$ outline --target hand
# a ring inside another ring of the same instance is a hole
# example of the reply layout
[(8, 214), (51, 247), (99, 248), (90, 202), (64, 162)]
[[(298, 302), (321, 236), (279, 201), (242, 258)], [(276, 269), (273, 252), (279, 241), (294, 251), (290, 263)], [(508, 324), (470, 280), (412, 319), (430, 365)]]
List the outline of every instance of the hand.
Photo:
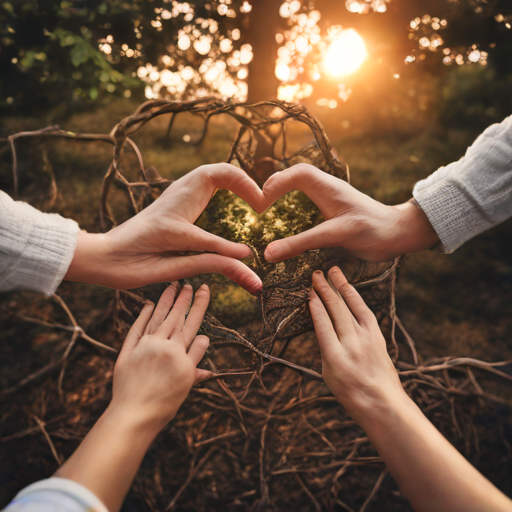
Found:
[[(258, 293), (262, 287), (261, 279), (244, 264), (238, 260), (251, 255), (251, 250), (246, 245), (234, 243), (204, 231), (194, 224), (218, 188), (229, 189), (259, 210), (263, 209), (264, 197), (258, 186), (244, 171), (229, 164), (215, 164), (200, 167), (176, 181), (153, 203), (137, 215), (105, 234), (90, 234), (82, 232), (79, 236), (74, 258), (64, 279), (101, 285), (119, 289), (133, 288), (157, 282), (172, 281), (203, 273), (217, 273), (225, 275), (252, 293)], [(201, 252), (205, 254), (187, 255), (179, 254), (188, 251)]]
[(325, 219), (323, 223), (307, 231), (285, 239), (272, 242), (265, 251), (265, 258), (270, 262), (279, 262), (297, 255), (307, 250), (325, 247), (342, 247), (354, 256), (370, 262), (386, 261), (400, 255), (428, 249), (440, 241), (425, 214), (413, 203), (409, 202), (396, 206), (386, 206), (358, 191), (344, 181), (329, 175), (309, 164), (298, 164), (285, 171), (279, 172), (270, 177), (263, 187), (263, 194), (270, 205), (281, 196), (294, 189), (304, 191), (312, 201), (316, 203)]
[(193, 292), (189, 285), (184, 286), (176, 301), (177, 283), (166, 288), (155, 309), (153, 304), (146, 305), (129, 332), (115, 366), (113, 382), (113, 397), (109, 406), (73, 454), (57, 472), (56, 476), (72, 480), (86, 487), (98, 497), (111, 512), (118, 511), (145, 454), (153, 440), (167, 422), (171, 420), (187, 396), (193, 384), (211, 373), (196, 367), (210, 343), (206, 336), (196, 336), (209, 302), (209, 289), (204, 285), (196, 292), (194, 303), (190, 309)]
[(379, 453), (405, 496), (417, 512), (478, 512), (482, 511), (503, 512), (512, 510), (512, 502), (475, 469), (437, 430), (405, 392), (386, 349), (386, 344), (375, 318), (355, 289), (349, 284), (339, 268), (333, 267), (328, 274), (336, 293), (319, 270), (313, 274), (313, 287), (310, 298), (310, 308), (322, 357), (322, 373), (327, 385), (353, 418), (364, 430), (369, 440)]
[(196, 336), (209, 303), (209, 288), (203, 284), (196, 293), (192, 308), (193, 291), (191, 285), (185, 285), (177, 299), (177, 283), (168, 287), (162, 295), (156, 308), (151, 304), (146, 305), (128, 334), (115, 367), (113, 381), (113, 396), (110, 409), (129, 412), (160, 430), (166, 423), (172, 419), (187, 396), (193, 384), (210, 375), (209, 371), (195, 368), (210, 345), (207, 336)]
[(396, 370), (388, 354), (385, 341), (375, 317), (353, 286), (349, 284), (339, 268), (333, 266), (328, 275), (338, 294), (329, 284), (321, 271), (314, 272), (312, 280), (314, 289), (310, 297), (310, 308), (322, 358), (322, 374), (327, 385), (335, 396), (356, 420), (368, 414), (372, 414), (382, 406), (405, 395)]

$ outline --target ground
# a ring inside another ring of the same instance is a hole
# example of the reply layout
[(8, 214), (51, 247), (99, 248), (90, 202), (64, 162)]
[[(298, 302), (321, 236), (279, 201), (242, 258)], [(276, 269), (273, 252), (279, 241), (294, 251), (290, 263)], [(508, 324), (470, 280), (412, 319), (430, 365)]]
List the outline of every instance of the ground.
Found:
[[(148, 455), (124, 510), (162, 510), (175, 496), (175, 510), (249, 510), (256, 501), (265, 508), (264, 489), (278, 510), (311, 510), (318, 505), (328, 510), (359, 510), (384, 467), (377, 460), (369, 465), (352, 464), (341, 480), (331, 480), (339, 467), (322, 470), (326, 442), (348, 445), (365, 435), (354, 426), (322, 385), (276, 367), (268, 367), (260, 382), (253, 382), (244, 396), (244, 379), (233, 385), (240, 404), (233, 416), (221, 380), (194, 391), (176, 420), (164, 431)], [(490, 361), (512, 359), (512, 315), (512, 222), (507, 222), (469, 242), (450, 256), (431, 251), (411, 256), (399, 274), (397, 289), (397, 314), (414, 339), (421, 357), (465, 356)], [(60, 456), (67, 457), (107, 403), (114, 357), (79, 340), (71, 355), (63, 382), (63, 402), (59, 401), (57, 389), (58, 370), (12, 393), (0, 397), (0, 506), (5, 505), (19, 488), (56, 470), (56, 462), (33, 416), (43, 419)], [(408, 200), (414, 183), (439, 167), (459, 158), (476, 134), (474, 129), (441, 129), (432, 123), (411, 134), (370, 135), (342, 128), (342, 121), (330, 118), (325, 126), (339, 157), (349, 164), (353, 186), (390, 205)], [(84, 229), (98, 231), (99, 187), (111, 157), (111, 145), (96, 143), (53, 141), (46, 143), (19, 143), (21, 197), (48, 211), (58, 211), (77, 220)], [(53, 301), (28, 293), (15, 292), (1, 295), (1, 388), (7, 390), (58, 357), (69, 343), (70, 333), (26, 322), (20, 315), (70, 324), (66, 316)], [(460, 424), (443, 425), (446, 434), (468, 458), (510, 497), (512, 425), (507, 404), (476, 408), (477, 399), (461, 399), (457, 413)], [(194, 137), (201, 127), (185, 116), (178, 119), (171, 140), (165, 140), (167, 119), (158, 120), (136, 137), (148, 165), (154, 165), (163, 177), (175, 179), (200, 164), (225, 160), (233, 127), (229, 122), (214, 122), (205, 144), (197, 148), (183, 142), (183, 135)], [(66, 283), (58, 290), (89, 335), (118, 349), (123, 340), (113, 327), (116, 322), (130, 322), (129, 316), (115, 315), (115, 292), (91, 286)], [(105, 110), (72, 115), (62, 127), (72, 131), (108, 133), (115, 122), (133, 111), (134, 104), (115, 103)], [(367, 510), (411, 510), (388, 475)], [(474, 370), (484, 389), (512, 403), (512, 389), (510, 383)], [(2, 128), (4, 134), (46, 126), (45, 119), (6, 119)], [(299, 361), (317, 349), (312, 335), (302, 335), (287, 348)], [(10, 190), (10, 158), (5, 144), (0, 147), (0, 187)], [(60, 190), (53, 206), (42, 193), (49, 184), (50, 164)], [(323, 407), (297, 410), (296, 400), (322, 396)], [(260, 482), (260, 447), (266, 445), (266, 482)], [(310, 136), (299, 129), (292, 136), (292, 144), (300, 148)], [(288, 471), (294, 462), (318, 468), (301, 474)], [(180, 491), (191, 468), (196, 468), (194, 480)], [(222, 309), (229, 295), (214, 301), (211, 308)], [(212, 445), (208, 440), (217, 435), (227, 435), (224, 442)], [(446, 411), (431, 412), (433, 421), (442, 421)], [(289, 427), (291, 417), (302, 430), (301, 436)], [(375, 457), (375, 453), (364, 446), (359, 456)], [(244, 292), (237, 292), (241, 301), (252, 301)], [(466, 425), (464, 413), (477, 410)], [(272, 408), (274, 414), (270, 419), (264, 415)], [(119, 207), (120, 217), (128, 213)], [(290, 449), (286, 465), (281, 464)]]

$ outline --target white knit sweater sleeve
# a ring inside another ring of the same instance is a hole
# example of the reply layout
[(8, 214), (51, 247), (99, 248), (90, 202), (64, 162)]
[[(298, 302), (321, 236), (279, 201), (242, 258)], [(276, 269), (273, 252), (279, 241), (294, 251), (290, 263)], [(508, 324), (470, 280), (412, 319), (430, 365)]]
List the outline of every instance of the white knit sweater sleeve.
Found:
[(426, 214), (440, 239), (443, 252), (451, 253), (468, 240), (482, 232), (502, 222), (512, 216), (512, 115), (501, 123), (493, 125), (486, 129), (468, 149), (464, 157), (457, 161), (439, 169), (426, 179), (419, 182), (414, 187), (413, 196)]
[(66, 479), (57, 477), (53, 477), (48, 479), (37, 482), (21, 490), (9, 505), (5, 508), (5, 512), (109, 512), (104, 504), (90, 491), (79, 483)]
[(4, 192), (0, 190), (0, 292), (15, 289), (37, 291), (49, 295), (53, 294), (66, 274), (73, 257), (80, 228), (75, 221), (61, 217), (60, 215), (43, 213), (23, 202), (14, 201)]

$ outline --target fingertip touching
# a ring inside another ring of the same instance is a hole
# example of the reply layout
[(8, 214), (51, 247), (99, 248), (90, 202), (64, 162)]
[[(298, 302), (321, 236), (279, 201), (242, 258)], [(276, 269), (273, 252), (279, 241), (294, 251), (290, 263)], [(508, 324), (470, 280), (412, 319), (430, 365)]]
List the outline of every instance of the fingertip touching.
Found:
[(335, 266), (330, 269), (328, 273), (329, 277), (334, 285), (340, 292), (345, 291), (347, 292), (354, 287), (348, 282), (348, 280), (344, 274), (338, 266)]
[(266, 248), (264, 254), (265, 259), (270, 263), (277, 262), (279, 250), (276, 246), (276, 242), (271, 242)]

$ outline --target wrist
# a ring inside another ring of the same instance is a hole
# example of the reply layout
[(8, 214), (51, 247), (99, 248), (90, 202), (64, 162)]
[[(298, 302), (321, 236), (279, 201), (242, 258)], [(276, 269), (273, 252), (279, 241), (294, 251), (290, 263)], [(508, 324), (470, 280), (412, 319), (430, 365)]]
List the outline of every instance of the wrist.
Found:
[(114, 396), (114, 398), (105, 412), (109, 417), (116, 418), (116, 421), (125, 425), (132, 431), (136, 431), (149, 438), (155, 438), (164, 427), (168, 423), (173, 419), (176, 414), (179, 407), (172, 411), (168, 411), (164, 416), (161, 409), (157, 410), (148, 405), (145, 406), (135, 407), (131, 404), (117, 402)]
[(409, 254), (429, 249), (439, 243), (439, 238), (426, 215), (415, 200), (411, 199), (405, 203), (393, 207), (398, 214), (398, 220), (396, 229), (395, 242), (396, 252), (403, 254)]
[(93, 234), (81, 231), (78, 236), (75, 252), (72, 261), (64, 278), (65, 280), (92, 284), (102, 285), (104, 280), (103, 277), (108, 266), (109, 252), (106, 233)]
[(115, 425), (118, 430), (128, 437), (134, 437), (146, 443), (146, 450), (154, 439), (160, 432), (167, 422), (161, 421), (158, 419), (150, 416), (141, 411), (119, 405), (112, 401), (103, 414), (101, 418), (106, 423)]
[(400, 388), (392, 390), (387, 393), (382, 393), (377, 399), (360, 404), (356, 406), (349, 412), (353, 418), (365, 431), (371, 428), (383, 427), (389, 423), (393, 423), (406, 411), (417, 407), (400, 385)]

